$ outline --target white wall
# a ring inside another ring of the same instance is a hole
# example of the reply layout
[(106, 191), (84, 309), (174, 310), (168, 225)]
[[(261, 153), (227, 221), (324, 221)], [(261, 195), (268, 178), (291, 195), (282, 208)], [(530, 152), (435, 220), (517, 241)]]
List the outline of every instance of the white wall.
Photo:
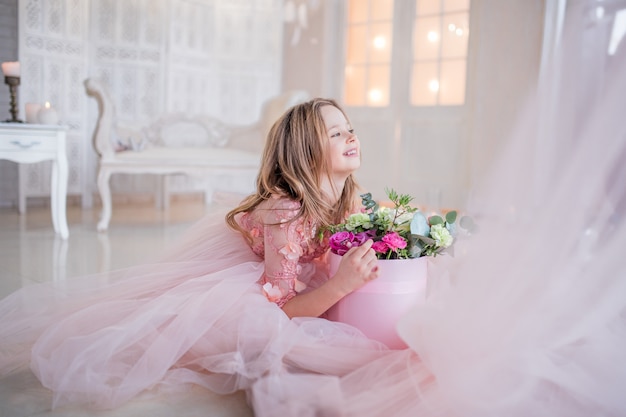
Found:
[[(545, 0), (472, 0), (471, 5), (466, 106), (458, 108), (410, 108), (406, 103), (406, 85), (393, 85), (392, 97), (396, 97), (389, 108), (375, 109), (347, 108), (361, 140), (363, 149), (363, 165), (357, 176), (361, 184), (379, 198), (384, 198), (384, 188), (388, 186), (415, 196), (417, 204), (461, 207), (472, 188), (484, 175), (514, 125), (527, 93), (532, 91), (538, 75), (543, 34), (543, 20)], [(341, 99), (343, 67), (342, 16), (345, 4), (340, 0), (321, 1), (321, 8), (310, 15), (310, 24), (297, 46), (292, 46), (285, 40), (283, 85), (292, 88), (307, 88), (315, 95), (326, 95)], [(396, 0), (400, 17), (404, 18), (412, 0)], [(393, 35), (410, 39), (411, 33), (401, 33), (396, 30)], [(409, 50), (395, 50), (399, 54), (409, 55)]]
[[(380, 197), (385, 184), (413, 194), (421, 201), (430, 199), (428, 184), (433, 183), (442, 190), (440, 203), (445, 206), (459, 206), (475, 182), (483, 176), (513, 125), (526, 93), (532, 89), (538, 71), (543, 27), (544, 0), (472, 0), (467, 105), (450, 116), (436, 111), (418, 112), (403, 109), (400, 113), (406, 127), (398, 150), (404, 161), (397, 161), (397, 153), (376, 149), (382, 140), (393, 140), (393, 125), (383, 125), (367, 128), (370, 117), (356, 117), (357, 128), (368, 155), (359, 176), (364, 186)], [(210, 67), (211, 74), (238, 69), (243, 72), (260, 68), (263, 74), (274, 74), (279, 83), (272, 87), (277, 90), (304, 89), (314, 95), (341, 98), (341, 27), (342, 21), (336, 10), (342, 6), (343, 0), (301, 1), (295, 3), (317, 4), (317, 8), (308, 12), (308, 24), (296, 45), (291, 44), (293, 26), (283, 24), (279, 12), (274, 21), (285, 33), (282, 39), (282, 68), (275, 68), (246, 44), (252, 33), (266, 33), (269, 26), (260, 24), (253, 17), (262, 5), (273, 4), (274, 0), (243, 1), (207, 0), (188, 4), (219, 4), (230, 9), (225, 20), (215, 20), (228, 33), (240, 31), (244, 36), (216, 41), (227, 60), (220, 68)], [(249, 106), (250, 89), (244, 77), (224, 83), (209, 80), (207, 85), (195, 82), (195, 70), (184, 72), (183, 59), (191, 62), (198, 57), (194, 49), (180, 50), (180, 42), (171, 42), (171, 59), (162, 64), (176, 69), (168, 80), (164, 94), (169, 96), (164, 107), (171, 111), (181, 107), (187, 111), (197, 105), (207, 105), (210, 112), (225, 112), (220, 115), (232, 121), (239, 117), (249, 121), (258, 105)], [(0, 170), (0, 205), (10, 204), (15, 197), (14, 189), (6, 186), (17, 181)], [(103, 75), (109, 67), (122, 71), (128, 66), (105, 59), (96, 59), (93, 74)], [(197, 96), (188, 95), (198, 85), (212, 97), (206, 104)], [(420, 152), (436, 155), (426, 164), (418, 164), (413, 161)], [(379, 167), (393, 167), (396, 172), (392, 182), (383, 177), (387, 173)], [(167, 30), (172, 40), (183, 35), (173, 26)], [(87, 101), (93, 123), (94, 102)], [(124, 112), (138, 118), (142, 113)], [(124, 80), (123, 74), (118, 72), (116, 80)], [(14, 6), (17, 1), (0, 0)], [(141, 89), (140, 84), (133, 84), (133, 89)], [(250, 32), (249, 27), (256, 27), (257, 32)], [(443, 172), (437, 172), (436, 167), (444, 167)], [(98, 27), (92, 20), (92, 30)], [(91, 138), (80, 138), (88, 143)], [(206, 57), (200, 57), (206, 63)]]
[(543, 33), (545, 0), (472, 0), (472, 31), (470, 41), (470, 65), (468, 77), (468, 110), (467, 141), (465, 145), (467, 182), (465, 184), (470, 187), (481, 179), (487, 172), (495, 156), (514, 127), (528, 97), (535, 87), (539, 73)]

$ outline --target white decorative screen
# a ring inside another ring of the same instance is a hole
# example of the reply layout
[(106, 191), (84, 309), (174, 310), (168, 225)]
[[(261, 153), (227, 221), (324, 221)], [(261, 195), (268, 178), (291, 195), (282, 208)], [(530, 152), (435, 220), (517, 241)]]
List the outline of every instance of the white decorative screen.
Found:
[[(129, 127), (142, 127), (167, 112), (210, 115), (232, 124), (246, 124), (257, 120), (262, 103), (280, 91), (282, 59), (282, 0), (19, 0), (19, 59), (22, 64), (22, 82), (20, 88), (20, 107), (23, 115), (25, 102), (50, 102), (58, 111), (62, 122), (70, 126), (68, 137), (68, 156), (70, 167), (68, 193), (82, 195), (84, 205), (90, 205), (95, 185), (96, 159), (91, 140), (97, 117), (97, 103), (85, 94), (83, 80), (89, 77), (98, 77), (104, 80), (115, 103), (116, 123)], [(42, 163), (20, 167), (20, 175), (27, 180), (21, 192), (28, 196), (49, 195), (49, 166)], [(119, 176), (112, 181), (113, 191), (146, 190), (152, 181)]]
[[(39, 103), (50, 102), (57, 110), (60, 116), (61, 122), (69, 126), (67, 137), (67, 153), (69, 165), (68, 194), (83, 194), (85, 159), (84, 137), (87, 133), (85, 105), (86, 101), (82, 81), (86, 75), (86, 55), (87, 47), (86, 38), (88, 2), (80, 0), (51, 0), (45, 1), (19, 0), (19, 58), (22, 69), (20, 91), (20, 109), (23, 120), (25, 103)], [(50, 161), (38, 164), (20, 165), (20, 178), (25, 187), (20, 191), (28, 196), (49, 195), (50, 175)]]

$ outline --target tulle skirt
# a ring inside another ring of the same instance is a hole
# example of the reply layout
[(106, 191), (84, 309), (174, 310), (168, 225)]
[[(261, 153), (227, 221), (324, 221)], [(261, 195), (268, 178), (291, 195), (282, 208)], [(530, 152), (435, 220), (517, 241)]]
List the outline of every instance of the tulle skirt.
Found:
[[(212, 215), (198, 223), (163, 261), (112, 272), (22, 288), (0, 302), (0, 372), (5, 375), (29, 366), (44, 386), (53, 391), (53, 407), (80, 404), (95, 408), (110, 408), (118, 406), (140, 394), (176, 391), (190, 384), (197, 384), (222, 395), (245, 389), (251, 404), (258, 410), (276, 410), (277, 403), (291, 403), (281, 398), (287, 390), (294, 390), (294, 398), (304, 398), (303, 389), (313, 392), (331, 381), (337, 386), (339, 378), (364, 365), (393, 353), (380, 343), (369, 339), (352, 327), (320, 318), (298, 318), (290, 320), (277, 305), (268, 301), (257, 282), (263, 271), (263, 262), (250, 249), (240, 235), (228, 229), (221, 216)], [(304, 276), (313, 286), (327, 278), (327, 266), (320, 261), (305, 267)], [(331, 390), (339, 403), (340, 393)], [(294, 401), (301, 405), (307, 401)]]
[[(617, 263), (606, 263), (591, 273), (597, 278), (602, 275), (608, 291), (603, 291), (592, 281), (567, 289), (581, 274), (562, 275), (562, 264), (554, 256), (534, 258), (538, 270), (548, 271), (551, 263), (558, 265), (549, 276), (524, 275), (529, 269), (521, 266), (527, 259), (492, 266), (482, 277), (462, 271), (487, 270), (480, 256), (430, 259), (428, 300), (419, 303), (399, 322), (398, 330), (411, 349), (390, 350), (350, 326), (320, 318), (288, 318), (280, 308), (266, 299), (257, 283), (264, 263), (249, 249), (241, 236), (225, 227), (220, 215), (200, 221), (162, 262), (60, 282), (25, 287), (0, 302), (0, 370), (4, 376), (28, 366), (45, 387), (54, 392), (51, 406), (80, 405), (95, 409), (114, 408), (138, 396), (152, 396), (183, 390), (195, 384), (222, 395), (244, 390), (256, 416), (294, 415), (305, 416), (552, 416), (622, 415), (626, 408), (620, 388), (626, 383), (626, 370), (619, 365), (625, 348), (624, 304), (626, 282), (621, 276), (602, 274), (619, 271), (618, 253), (606, 254)], [(311, 283), (327, 280), (327, 266), (319, 261), (303, 272)], [(459, 242), (458, 251), (465, 251), (464, 244), (489, 248), (480, 236), (469, 242)], [(498, 279), (499, 273), (521, 281), (515, 286), (510, 279)], [(510, 265), (520, 267), (520, 272), (510, 271)]]

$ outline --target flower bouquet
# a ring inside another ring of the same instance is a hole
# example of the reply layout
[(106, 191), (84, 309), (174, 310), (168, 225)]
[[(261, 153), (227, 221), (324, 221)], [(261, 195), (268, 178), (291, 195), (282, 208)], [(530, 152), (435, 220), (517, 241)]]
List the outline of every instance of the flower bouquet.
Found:
[[(351, 214), (344, 223), (331, 227), (332, 234), (329, 241), (331, 252), (343, 256), (352, 246), (359, 246), (369, 239), (373, 239), (374, 243), (372, 247), (376, 252), (379, 259), (405, 259), (418, 258), (424, 256), (434, 256), (450, 249), (458, 230), (456, 222), (457, 216), (457, 211), (450, 211), (443, 215), (437, 214), (427, 217), (415, 207), (411, 207), (410, 203), (414, 198), (405, 194), (399, 195), (392, 189), (386, 191), (388, 197), (393, 204), (393, 208), (381, 206), (372, 199), (371, 193), (361, 195), (364, 208), (361, 212)], [(461, 219), (461, 227), (466, 230), (471, 230), (473, 226), (471, 219), (466, 216)]]
[[(380, 273), (378, 278), (345, 297), (329, 309), (327, 316), (330, 320), (344, 322), (358, 328), (369, 337), (380, 341), (393, 349), (401, 349), (407, 346), (398, 336), (395, 327), (398, 320), (413, 306), (421, 300), (425, 300), (427, 279), (427, 257), (450, 252), (458, 229), (456, 222), (458, 212), (450, 211), (443, 215), (434, 214), (428, 217), (416, 208), (409, 205), (413, 198), (408, 195), (399, 195), (393, 189), (385, 191), (393, 207), (381, 206), (373, 200), (370, 193), (361, 195), (363, 207), (362, 211), (350, 215), (344, 223), (331, 227), (329, 263), (330, 273), (332, 277), (337, 269), (342, 256), (352, 247), (359, 246), (369, 239), (375, 240), (372, 246), (378, 258)], [(460, 222), (463, 229), (470, 230), (473, 226), (470, 217), (463, 217)]]

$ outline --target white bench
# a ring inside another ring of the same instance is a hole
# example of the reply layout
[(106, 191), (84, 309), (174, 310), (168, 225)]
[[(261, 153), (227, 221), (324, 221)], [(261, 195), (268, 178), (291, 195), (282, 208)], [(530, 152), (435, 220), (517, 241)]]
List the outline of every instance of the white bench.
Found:
[[(97, 227), (99, 231), (107, 230), (112, 214), (112, 201), (109, 177), (116, 173), (135, 174), (155, 174), (159, 175), (182, 174), (206, 179), (205, 202), (210, 203), (216, 185), (211, 179), (218, 181), (225, 176), (232, 177), (240, 183), (249, 184), (249, 191), (253, 190), (260, 163), (263, 142), (271, 124), (288, 108), (309, 98), (305, 91), (290, 91), (270, 100), (263, 106), (261, 120), (252, 126), (231, 128), (212, 118), (199, 116), (189, 117), (177, 114), (165, 115), (141, 131), (135, 138), (132, 131), (126, 135), (129, 140), (126, 147), (116, 148), (113, 139), (116, 134), (113, 103), (108, 93), (100, 81), (91, 78), (84, 81), (87, 94), (97, 99), (99, 108), (98, 122), (93, 137), (93, 144), (99, 159), (97, 183), (102, 203), (102, 213)], [(161, 202), (167, 206), (167, 199)]]

